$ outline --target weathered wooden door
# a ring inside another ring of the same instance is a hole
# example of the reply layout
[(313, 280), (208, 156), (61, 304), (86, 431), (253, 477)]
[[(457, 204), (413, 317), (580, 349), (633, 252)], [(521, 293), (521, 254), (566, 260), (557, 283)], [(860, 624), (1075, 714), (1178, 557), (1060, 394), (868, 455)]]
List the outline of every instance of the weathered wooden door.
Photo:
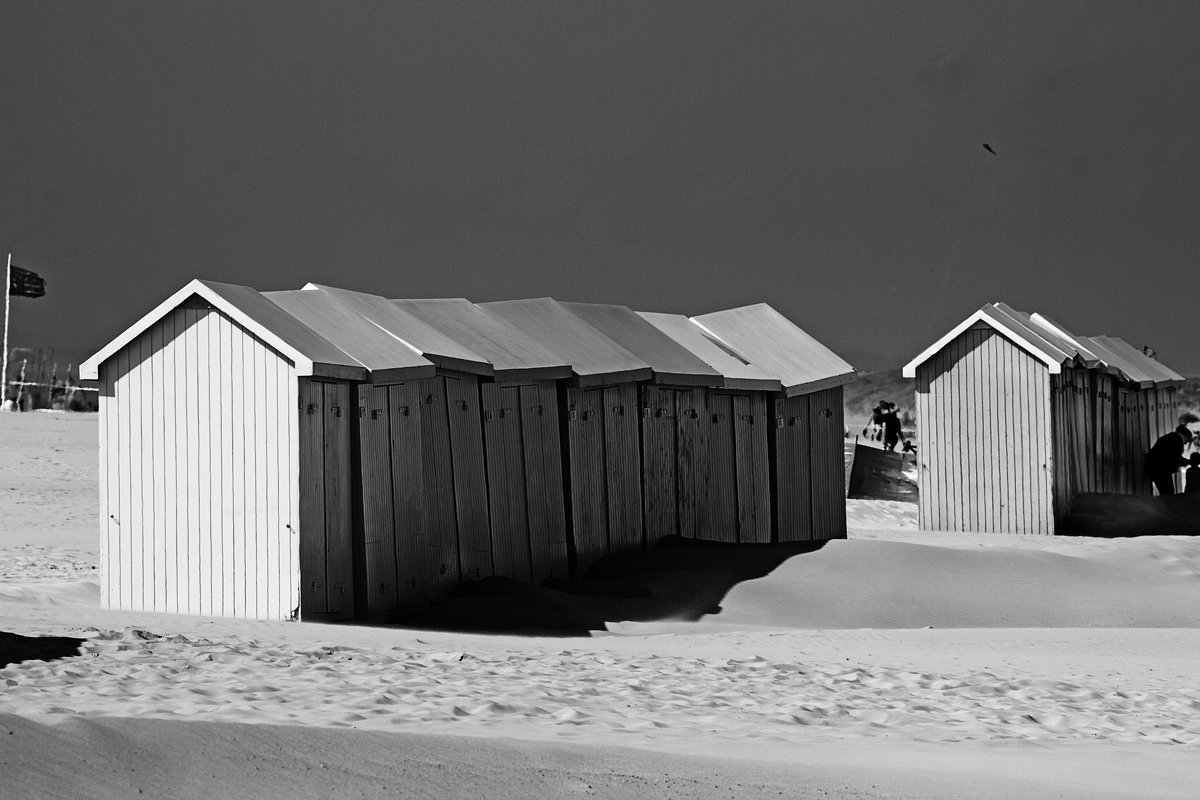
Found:
[(429, 538), (425, 525), (424, 504), (425, 481), (420, 416), (421, 407), (417, 384), (412, 382), (387, 386), (387, 412), (389, 423), (389, 460), (392, 525), (392, 563), (389, 569), (396, 576), (397, 612), (403, 614), (416, 610), (425, 604), (428, 594), (428, 565), (425, 557)]
[(775, 445), (776, 479), (775, 511), (777, 536), (781, 542), (813, 539), (812, 516), (812, 460), (809, 421), (809, 396), (802, 395), (791, 398), (783, 398), (775, 400)]
[(447, 593), (457, 587), (460, 580), (457, 521), (450, 431), (444, 378), (436, 377), (419, 380), (417, 384), (420, 406), (420, 423), (424, 485), (424, 528), (427, 538), (424, 557), (427, 567), (429, 600), (443, 600)]
[(845, 430), (844, 426), (842, 388), (836, 387), (815, 392), (808, 396), (812, 514), (812, 537), (820, 540), (846, 537), (844, 447)]
[(557, 397), (553, 383), (546, 381), (533, 384), (483, 383), (481, 388), (491, 530), (495, 574), (535, 582), (550, 575), (564, 577), (567, 572), (567, 553), (561, 453), (559, 442)]
[(300, 380), (300, 516), (301, 617), (305, 619), (344, 619), (354, 616), (353, 556), (352, 551), (352, 496), (350, 419), (351, 413), (349, 384), (308, 380)]
[(678, 435), (676, 391), (669, 389), (645, 384), (642, 389), (643, 500), (646, 537), (650, 544), (667, 535), (681, 534), (678, 508)]
[(638, 390), (635, 384), (627, 383), (596, 390), (601, 393), (603, 428), (603, 463), (606, 505), (608, 552), (630, 552), (642, 550), (645, 544), (642, 505), (642, 479), (638, 403)]
[(740, 394), (732, 396), (734, 443), (736, 464), (738, 541), (766, 543), (771, 541), (772, 535), (768, 410), (767, 396), (760, 392), (750, 394)]
[(494, 574), (494, 562), (490, 536), (483, 434), (481, 427), (481, 404), (478, 379), (472, 375), (443, 378), (446, 400), (445, 407), (449, 425), (459, 562), (463, 579), (476, 580)]
[(669, 533), (709, 541), (740, 542), (770, 542), (771, 533), (770, 506), (770, 472), (766, 428), (766, 401), (764, 395), (743, 395), (698, 388), (648, 386), (643, 388), (643, 465), (647, 536), (652, 541)]
[(363, 565), (361, 573), (364, 577), (362, 590), (365, 606), (364, 612), (369, 619), (384, 619), (398, 615), (400, 608), (399, 573), (396, 555), (396, 532), (393, 509), (389, 391), (387, 387), (378, 387), (364, 384), (358, 387), (359, 472), (362, 502)]

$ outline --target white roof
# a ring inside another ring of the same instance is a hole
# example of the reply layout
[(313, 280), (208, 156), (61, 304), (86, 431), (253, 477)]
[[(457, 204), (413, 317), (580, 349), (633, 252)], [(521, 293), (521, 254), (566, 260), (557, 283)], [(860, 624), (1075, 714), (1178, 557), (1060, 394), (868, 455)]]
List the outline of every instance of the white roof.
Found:
[(195, 279), (169, 297), (80, 365), (80, 379), (98, 380), (99, 366), (169, 313), (195, 296), (232, 318), (292, 361), (299, 375), (364, 380), (368, 372), (362, 364), (283, 310), (252, 288), (231, 284)]
[(917, 368), (965, 331), (978, 323), (986, 324), (1044, 364), (1050, 373), (1057, 374), (1065, 367), (1073, 366), (1098, 369), (1131, 383), (1144, 387), (1171, 385), (1184, 381), (1182, 376), (1118, 338), (1104, 336), (1090, 337), (1075, 335), (1043, 314), (1017, 311), (1003, 303), (998, 302), (985, 305), (952, 329), (902, 368), (903, 377), (915, 378)]

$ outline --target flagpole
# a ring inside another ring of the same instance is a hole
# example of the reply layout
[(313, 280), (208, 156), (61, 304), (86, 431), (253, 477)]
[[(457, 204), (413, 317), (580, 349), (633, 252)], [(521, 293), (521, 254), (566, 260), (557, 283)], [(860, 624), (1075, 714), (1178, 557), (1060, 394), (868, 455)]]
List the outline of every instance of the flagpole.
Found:
[(2, 368), (0, 368), (0, 407), (2, 407), (7, 395), (7, 370), (9, 354), (8, 343), (9, 314), (11, 298), (11, 251), (7, 255), (6, 274), (4, 282), (5, 309), (4, 318), (3, 347)]

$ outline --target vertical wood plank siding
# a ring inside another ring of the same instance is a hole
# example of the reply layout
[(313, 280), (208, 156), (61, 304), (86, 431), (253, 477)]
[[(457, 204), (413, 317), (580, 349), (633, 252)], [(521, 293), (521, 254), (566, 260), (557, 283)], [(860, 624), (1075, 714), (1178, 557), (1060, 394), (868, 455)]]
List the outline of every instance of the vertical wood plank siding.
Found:
[(628, 383), (616, 386), (606, 387), (602, 390), (602, 407), (604, 426), (604, 467), (606, 503), (607, 534), (609, 551), (639, 551), (645, 547), (642, 500), (642, 473), (638, 387)]
[(813, 486), (812, 451), (809, 415), (809, 394), (791, 398), (777, 398), (774, 403), (775, 425), (776, 487), (776, 534), (779, 542), (813, 540), (812, 499)]
[[(1071, 434), (1057, 427), (1051, 442), (1051, 419), (1084, 404), (1070, 392), (1056, 392), (1051, 410), (1051, 379), (1044, 365), (986, 326), (968, 329), (917, 368), (916, 380), (917, 413), (926, 434), (918, 458), (922, 490), (918, 501), (920, 526), (924, 529), (1052, 534), (1058, 498), (1051, 489), (1079, 460), (1094, 473), (1096, 464), (1075, 448)], [(1069, 465), (1053, 457), (1063, 447), (1073, 460)]]
[(844, 447), (844, 426), (843, 391), (840, 386), (812, 393), (809, 397), (809, 437), (811, 452), (809, 461), (812, 504), (811, 537), (820, 540), (846, 537)]
[(446, 405), (450, 426), (450, 442), (459, 547), (460, 571), (463, 579), (476, 580), (493, 574), (493, 562), (487, 502), (487, 484), (481, 423), (479, 386), (477, 378), (471, 374), (458, 377), (445, 377)]
[(520, 449), (520, 416), (516, 413), (519, 390), (515, 387), (503, 387), (497, 383), (488, 382), (481, 385), (484, 420), (483, 427), (488, 480), (488, 493), (493, 553), (494, 574), (521, 580), (529, 580), (530, 558), (528, 541), (524, 533), (528, 526), (527, 520), (525, 478), (523, 470), (512, 469)]
[[(734, 398), (729, 393), (708, 393), (706, 414), (699, 424), (707, 430), (707, 472), (705, 485), (699, 499), (700, 503), (701, 525), (697, 535), (705, 539), (721, 541), (755, 541), (752, 529), (742, 532), (739, 517), (739, 481), (736, 433), (751, 428), (734, 428)], [(741, 488), (752, 491), (752, 484)]]
[(676, 456), (677, 446), (676, 404), (673, 390), (645, 384), (642, 388), (642, 456), (644, 519), (647, 542), (652, 544), (662, 537), (679, 533), (677, 494), (677, 474), (679, 466)]
[(391, 428), (388, 387), (357, 386), (360, 453), (359, 467), (362, 501), (363, 574), (365, 579), (362, 591), (365, 603), (365, 613), (368, 619), (385, 619), (399, 613), (399, 576), (396, 559), (396, 531), (393, 507)]
[(418, 393), (421, 398), (420, 423), (425, 476), (425, 489), (424, 502), (426, 525), (429, 535), (426, 557), (429, 577), (429, 600), (440, 601), (459, 584), (459, 546), (448, 413), (444, 378), (435, 377), (418, 380)]
[(565, 578), (570, 571), (564, 501), (563, 470), (557, 390), (553, 381), (539, 381), (519, 387), (522, 406), (522, 426), (524, 437), (524, 466), (529, 525), (527, 533), (530, 543), (532, 579), (536, 582), (550, 576)]
[(101, 408), (100, 439), (103, 589), (101, 602), (113, 609), (285, 619), (296, 606), (299, 589), (293, 530), (299, 518), (292, 453), (297, 431), (295, 370), (281, 355), (225, 315), (207, 308), (179, 307), (100, 366)]
[(425, 556), (428, 546), (424, 508), (425, 480), (420, 419), (420, 399), (416, 382), (387, 386), (391, 464), (391, 480), (394, 544), (393, 563), (389, 564), (387, 574), (396, 574), (397, 596), (397, 616), (417, 610), (426, 602), (428, 581)]

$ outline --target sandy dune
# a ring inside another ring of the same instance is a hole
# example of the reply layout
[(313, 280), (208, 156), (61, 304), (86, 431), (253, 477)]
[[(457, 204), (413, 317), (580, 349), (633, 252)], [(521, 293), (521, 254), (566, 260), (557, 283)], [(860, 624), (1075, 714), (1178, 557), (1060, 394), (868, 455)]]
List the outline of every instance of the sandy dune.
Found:
[(763, 577), (741, 582), (720, 599), (720, 611), (695, 622), (608, 620), (607, 629), (588, 637), (546, 638), (109, 612), (99, 609), (95, 551), (87, 547), (95, 524), (94, 470), (62, 479), (53, 504), (35, 501), (49, 462), (38, 460), (49, 440), (64, 448), (58, 462), (81, 464), (96, 435), (85, 420), (0, 414), (6, 466), (0, 472), (0, 537), (0, 630), (27, 637), (77, 637), (78, 655), (0, 665), (0, 797), (203, 797), (325, 797), (335, 792), (362, 797), (790, 797), (1191, 798), (1200, 776), (1200, 544), (1186, 536), (1111, 540), (919, 533), (907, 503), (850, 502), (851, 539), (787, 559)]

